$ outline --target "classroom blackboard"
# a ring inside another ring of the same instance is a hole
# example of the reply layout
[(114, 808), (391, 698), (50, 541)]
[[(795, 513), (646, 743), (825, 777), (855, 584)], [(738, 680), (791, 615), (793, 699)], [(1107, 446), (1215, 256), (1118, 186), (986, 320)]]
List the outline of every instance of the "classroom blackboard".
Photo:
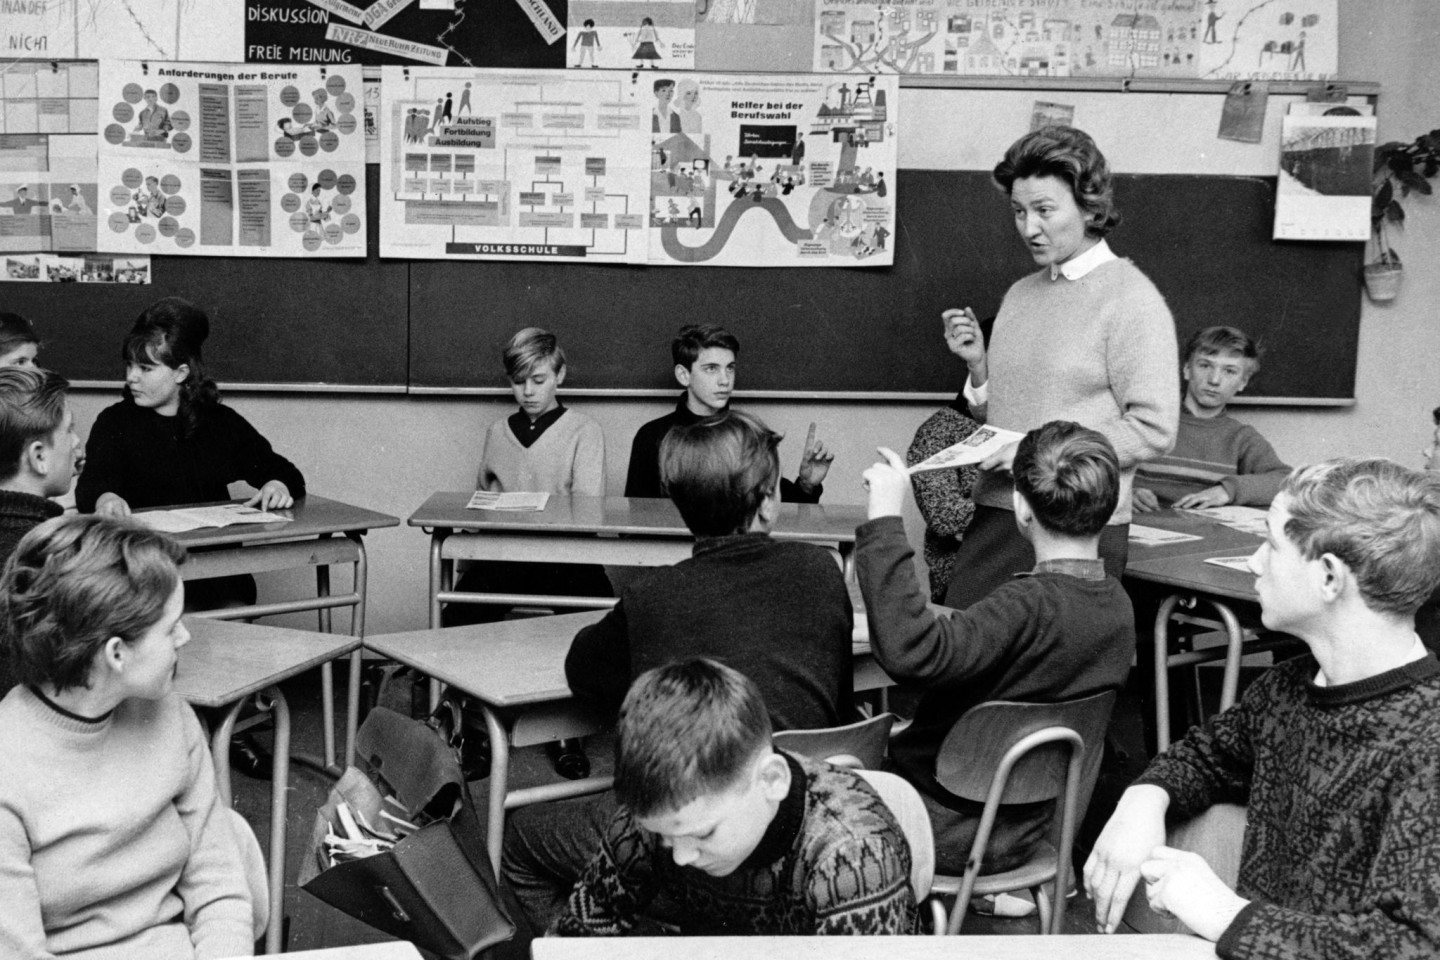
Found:
[[(184, 296), (208, 311), (213, 329), (204, 351), (209, 374), (223, 384), (333, 384), (373, 388), (406, 385), (408, 263), (378, 259), (378, 208), (371, 202), (367, 213), (369, 253), (366, 259), (327, 260), (196, 257), (153, 257), (151, 285), (6, 283), (2, 309), (21, 314), (34, 324), (44, 340), (42, 363), (75, 381), (122, 380), (121, 342), (138, 314), (155, 299), (170, 295)], [(368, 166), (367, 190), (373, 198), (378, 188), (378, 166)]]
[[(942, 342), (939, 315), (945, 307), (969, 305), (982, 317), (994, 315), (1009, 284), (1035, 268), (1014, 230), (1007, 201), (983, 171), (900, 170), (898, 177), (894, 267), (870, 269), (765, 269), (587, 266), (523, 262), (452, 263), (420, 260), (410, 265), (410, 386), (452, 389), (499, 385), (499, 349), (522, 326), (541, 325), (557, 332), (572, 362), (568, 388), (629, 390), (675, 388), (667, 344), (683, 323), (722, 323), (742, 340), (738, 389), (798, 394), (954, 393), (962, 370)], [(1265, 362), (1246, 395), (1337, 403), (1354, 397), (1363, 243), (1272, 242), (1275, 178), (1235, 176), (1119, 175), (1115, 187), (1124, 220), (1111, 236), (1111, 246), (1148, 274), (1170, 303), (1181, 341), (1201, 326), (1226, 322), (1246, 329), (1267, 348)]]

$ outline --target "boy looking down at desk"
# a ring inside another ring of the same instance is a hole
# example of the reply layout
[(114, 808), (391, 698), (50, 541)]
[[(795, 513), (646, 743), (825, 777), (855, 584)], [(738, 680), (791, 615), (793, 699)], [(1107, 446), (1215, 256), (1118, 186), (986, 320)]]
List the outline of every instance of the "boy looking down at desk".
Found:
[[(882, 447), (884, 460), (865, 471), (870, 520), (857, 529), (856, 562), (875, 657), (895, 681), (925, 686), (911, 725), (890, 741), (892, 765), (921, 792), (934, 828), (938, 872), (963, 873), (984, 805), (950, 795), (934, 778), (941, 743), (959, 718), (974, 706), (996, 700), (1054, 704), (1120, 688), (1128, 673), (1135, 646), (1132, 606), (1119, 582), (1105, 574), (1098, 541), (1119, 495), (1121, 469), (1114, 449), (1104, 435), (1071, 422), (1053, 421), (1024, 435), (1013, 462), (1015, 524), (1035, 549), (1035, 569), (1017, 576), (964, 610), (927, 607), (900, 514), (909, 480), (903, 459)], [(986, 854), (984, 873), (1008, 870), (1026, 861), (1049, 830), (1050, 803), (1002, 806)]]
[[(852, 720), (852, 606), (840, 567), (828, 551), (811, 544), (774, 540), (768, 535), (778, 513), (779, 436), (749, 414), (730, 410), (672, 430), (662, 445), (660, 457), (667, 490), (696, 540), (691, 559), (647, 572), (623, 589), (619, 603), (598, 622), (579, 631), (564, 663), (567, 681), (577, 700), (613, 717), (637, 675), (677, 658), (709, 656), (735, 665), (758, 687), (772, 727), (784, 730), (835, 726)], [(504, 870), (534, 930), (545, 930), (597, 847), (615, 802), (608, 794), (597, 799), (522, 808), (511, 819), (504, 846)]]
[(617, 732), (615, 792), (619, 805), (601, 844), (552, 929), (560, 935), (615, 935), (672, 932), (696, 935), (877, 935), (915, 933), (916, 907), (910, 880), (911, 855), (906, 839), (886, 804), (858, 773), (773, 750), (769, 714), (757, 686), (739, 672), (712, 660), (698, 658), (673, 662), (640, 675), (623, 702)]
[[(714, 325), (688, 325), (680, 330), (672, 343), (675, 377), (686, 389), (673, 412), (644, 424), (637, 432), (632, 445), (624, 496), (659, 498), (665, 497), (660, 468), (660, 446), (666, 435), (673, 427), (690, 425), (728, 409), (736, 375), (736, 363), (740, 348), (738, 339), (722, 327)], [(823, 492), (823, 481), (835, 456), (816, 438), (813, 423), (808, 432), (797, 481), (779, 478), (780, 501), (794, 503), (818, 503)]]
[[(1440, 664), (1415, 632), (1415, 611), (1440, 582), (1440, 478), (1385, 460), (1344, 459), (1297, 469), (1269, 508), (1265, 541), (1250, 561), (1265, 627), (1297, 636), (1310, 652), (1271, 669), (1251, 685), (1236, 705), (1193, 729), (1154, 761), (1123, 795), (1083, 870), (1101, 931), (1114, 931), (1140, 879), (1151, 908), (1215, 942), (1219, 957), (1312, 960), (1435, 957), (1440, 951)], [(1166, 830), (1223, 803), (1248, 805), (1237, 882), (1232, 890), (1200, 855), (1166, 846)]]
[(1249, 335), (1234, 327), (1212, 325), (1193, 334), (1184, 349), (1182, 371), (1185, 387), (1175, 445), (1166, 455), (1139, 463), (1131, 502), (1136, 512), (1150, 512), (1169, 506), (1183, 509), (1215, 507), (1231, 504), (1268, 507), (1290, 470), (1260, 433), (1226, 414), (1227, 404), (1246, 387), (1259, 368), (1259, 350)]

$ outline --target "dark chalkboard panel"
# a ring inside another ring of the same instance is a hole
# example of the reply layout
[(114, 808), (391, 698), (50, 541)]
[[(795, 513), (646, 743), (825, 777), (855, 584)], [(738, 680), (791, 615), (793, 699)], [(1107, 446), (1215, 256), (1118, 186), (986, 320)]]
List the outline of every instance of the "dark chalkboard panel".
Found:
[[(181, 295), (204, 307), (212, 320), (212, 332), (204, 352), (210, 374), (222, 383), (357, 385), (367, 387), (406, 385), (408, 263), (378, 260), (378, 215), (372, 202), (368, 216), (369, 256), (364, 260), (325, 260), (192, 257), (154, 257), (152, 285), (69, 284), (4, 284), (3, 308), (29, 318), (46, 341), (41, 362), (73, 380), (120, 380), (123, 375), (119, 346), (137, 315), (151, 302), (166, 295)], [(366, 186), (372, 199), (378, 187), (378, 167), (370, 166)]]
[[(807, 393), (954, 392), (959, 368), (940, 340), (940, 310), (970, 304), (982, 318), (995, 313), (1009, 284), (1035, 267), (1015, 234), (1004, 198), (982, 172), (903, 170), (899, 172), (895, 266), (877, 269), (652, 268), (504, 262), (414, 262), (410, 267), (411, 386), (453, 388), (497, 385), (500, 347), (517, 328), (542, 325), (559, 333), (572, 362), (571, 388), (645, 389), (674, 387), (667, 347), (675, 329), (687, 322), (721, 322), (743, 340), (739, 389)], [(1272, 242), (1275, 179), (1150, 174), (1116, 178), (1124, 221), (1110, 239), (1115, 252), (1133, 259), (1168, 297), (1181, 340), (1200, 326), (1226, 322), (1246, 328), (1268, 347), (1265, 365), (1246, 395), (1334, 401), (1353, 398), (1363, 244)]]

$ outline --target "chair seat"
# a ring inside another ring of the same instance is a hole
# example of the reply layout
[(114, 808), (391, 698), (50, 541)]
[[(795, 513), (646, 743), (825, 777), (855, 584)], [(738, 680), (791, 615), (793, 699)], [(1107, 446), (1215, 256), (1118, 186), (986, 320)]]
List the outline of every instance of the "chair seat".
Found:
[[(972, 896), (985, 896), (1022, 889), (1026, 889), (1050, 882), (1054, 879), (1057, 850), (1050, 842), (1042, 842), (1033, 853), (1029, 861), (1010, 870), (991, 874), (982, 874), (976, 878)], [(936, 874), (932, 881), (931, 890), (934, 895), (953, 896), (959, 893), (962, 877)]]

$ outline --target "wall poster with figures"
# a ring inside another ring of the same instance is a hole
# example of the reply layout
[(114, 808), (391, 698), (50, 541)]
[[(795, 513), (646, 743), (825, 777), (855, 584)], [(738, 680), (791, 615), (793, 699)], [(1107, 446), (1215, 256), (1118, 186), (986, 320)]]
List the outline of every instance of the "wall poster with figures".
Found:
[(98, 159), (101, 247), (118, 252), (207, 255), (364, 257), (366, 251), (364, 133), (359, 100), (362, 88), (360, 67), (252, 67), (247, 65), (104, 60), (100, 62)]
[(733, 266), (883, 266), (892, 264), (895, 205), (898, 79), (894, 77), (839, 78), (813, 75), (647, 74), (640, 75), (650, 95), (650, 260), (651, 264)]

